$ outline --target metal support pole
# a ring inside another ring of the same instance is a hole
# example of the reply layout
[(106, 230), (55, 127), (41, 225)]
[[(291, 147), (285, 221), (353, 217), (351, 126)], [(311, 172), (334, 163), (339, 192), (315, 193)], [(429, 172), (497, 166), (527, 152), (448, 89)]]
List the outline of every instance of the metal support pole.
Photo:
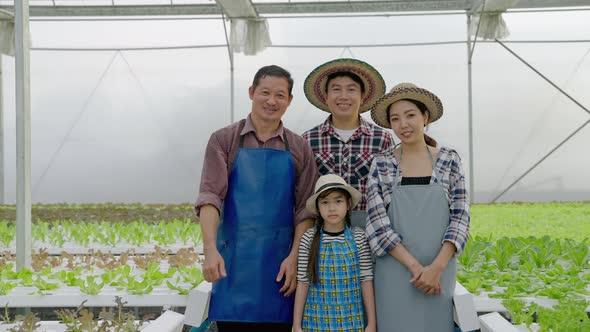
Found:
[(231, 103), (230, 120), (230, 124), (234, 123), (235, 119), (234, 98), (234, 83), (235, 79), (234, 66), (234, 57), (233, 50), (230, 43), (228, 34), (225, 22), (225, 15), (226, 14), (222, 13), (222, 19), (225, 35), (228, 52), (230, 64), (230, 95), (231, 93), (230, 99)]
[[(467, 59), (468, 61), (467, 66), (468, 94), (468, 122), (469, 156), (469, 189), (470, 201), (473, 202), (475, 201), (474, 181), (474, 160), (473, 137), (473, 107), (472, 84), (472, 58), (473, 52), (475, 45), (472, 49), (471, 43), (472, 45), (470, 33), (471, 16), (469, 13), (467, 16)], [(477, 39), (477, 33), (476, 36)]]
[(29, 40), (29, 0), (15, 1), (15, 36), (16, 110), (16, 143), (17, 147), (16, 160), (17, 181), (16, 196), (17, 210), (16, 269), (30, 268), (31, 264), (31, 164), (30, 119), (30, 63)]
[(4, 155), (4, 118), (3, 95), (3, 84), (2, 56), (0, 53), (0, 204), (5, 204), (5, 184)]
[(231, 73), (230, 82), (230, 91), (231, 95), (230, 99), (231, 103), (231, 111), (230, 122), (233, 123), (235, 122), (235, 95), (234, 91), (235, 81), (234, 60), (233, 56), (231, 56), (230, 59), (230, 75)]

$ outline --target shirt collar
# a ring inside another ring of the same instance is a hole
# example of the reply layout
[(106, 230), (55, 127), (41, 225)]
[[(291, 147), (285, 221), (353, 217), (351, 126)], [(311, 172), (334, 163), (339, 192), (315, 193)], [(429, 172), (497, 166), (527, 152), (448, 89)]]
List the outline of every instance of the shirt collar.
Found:
[[(242, 136), (250, 132), (253, 132), (255, 136), (256, 134), (256, 130), (251, 119), (251, 115), (249, 114), (246, 119), (246, 121), (242, 130), (239, 135)], [(277, 136), (281, 138), (284, 142), (284, 134), (285, 136), (284, 127), (282, 121), (280, 121), (279, 125), (276, 131), (271, 138), (277, 137)]]
[[(332, 124), (332, 115), (330, 115), (322, 124), (320, 128), (320, 132), (323, 134), (328, 133), (332, 135), (334, 134), (334, 128)], [(359, 128), (360, 130), (363, 134), (370, 135), (370, 124), (364, 119), (360, 116), (359, 117), (359, 124), (360, 124), (357, 130), (357, 132)]]

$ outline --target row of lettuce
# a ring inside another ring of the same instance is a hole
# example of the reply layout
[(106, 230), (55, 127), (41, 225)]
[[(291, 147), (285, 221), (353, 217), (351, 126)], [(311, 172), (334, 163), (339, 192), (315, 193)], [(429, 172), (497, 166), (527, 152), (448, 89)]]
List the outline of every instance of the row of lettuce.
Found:
[[(472, 205), (471, 238), (464, 253), (458, 257), (458, 280), (471, 292), (479, 296), (502, 299), (515, 324), (529, 325), (534, 321), (539, 331), (590, 331), (587, 309), (590, 304), (590, 249), (590, 202), (564, 203)], [(203, 280), (196, 252), (169, 252), (157, 246), (150, 255), (137, 255), (132, 251), (115, 256), (92, 251), (87, 255), (71, 255), (51, 256), (42, 250), (38, 251), (33, 269), (16, 272), (13, 263), (14, 255), (6, 252), (0, 256), (0, 295), (10, 295), (15, 286), (29, 287), (32, 293), (49, 294), (57, 288), (65, 286), (78, 287), (83, 294), (97, 294), (107, 286), (132, 294), (149, 294), (153, 289), (164, 285), (180, 294), (186, 294)], [(178, 205), (122, 205), (118, 204), (82, 205), (39, 205), (33, 207), (33, 239), (35, 244), (59, 247), (69, 243), (90, 247), (96, 245), (115, 246), (124, 244), (139, 247), (156, 244), (164, 246), (175, 245), (198, 247), (202, 240), (199, 226), (194, 217), (194, 209), (190, 204)], [(14, 206), (0, 206), (0, 247), (14, 248)], [(558, 304), (550, 308), (521, 300), (531, 298), (555, 299)]]
[(52, 295), (65, 286), (78, 288), (81, 293), (89, 295), (98, 295), (106, 285), (127, 294), (138, 295), (150, 294), (157, 287), (166, 287), (178, 294), (186, 295), (203, 281), (201, 270), (198, 266), (189, 266), (169, 267), (163, 270), (158, 263), (151, 263), (144, 269), (133, 268), (129, 265), (121, 265), (115, 268), (86, 271), (81, 268), (71, 270), (46, 268), (40, 271), (34, 271), (27, 269), (23, 269), (17, 272), (14, 269), (14, 264), (10, 264), (0, 267), (0, 296), (15, 295), (13, 289), (17, 287), (26, 287), (30, 291), (25, 295)]
[[(126, 222), (108, 222), (104, 221), (84, 222), (65, 220), (51, 222), (41, 221), (36, 222), (31, 225), (32, 232), (33, 246), (38, 247), (51, 247), (60, 248), (67, 244), (81, 246), (108, 246), (129, 245), (141, 247), (145, 245), (156, 244), (165, 246), (174, 245), (186, 245), (197, 246), (201, 245), (202, 238), (199, 224), (187, 219), (182, 220), (174, 219), (169, 221), (147, 222), (140, 220)], [(0, 247), (14, 247), (16, 235), (16, 227), (14, 223), (6, 221), (0, 221)]]

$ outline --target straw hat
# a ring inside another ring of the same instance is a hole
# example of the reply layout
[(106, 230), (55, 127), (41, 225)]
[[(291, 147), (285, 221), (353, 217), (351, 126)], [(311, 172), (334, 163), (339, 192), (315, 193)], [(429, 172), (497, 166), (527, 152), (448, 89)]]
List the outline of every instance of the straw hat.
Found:
[(353, 208), (360, 202), (362, 194), (356, 189), (347, 184), (345, 180), (339, 176), (334, 174), (328, 174), (320, 177), (317, 181), (315, 186), (314, 193), (306, 202), (306, 208), (310, 211), (317, 214), (319, 213), (316, 208), (316, 201), (320, 194), (330, 189), (339, 188), (346, 190), (351, 196), (352, 204), (349, 209)]
[(372, 107), (371, 116), (374, 122), (382, 127), (389, 128), (391, 127), (387, 115), (387, 108), (392, 104), (399, 100), (406, 99), (416, 100), (423, 103), (427, 108), (429, 112), (429, 124), (439, 119), (443, 113), (443, 106), (441, 100), (433, 93), (425, 89), (419, 87), (411, 83), (400, 83), (392, 88), (389, 93), (386, 94), (379, 98)]
[(313, 70), (307, 77), (304, 82), (304, 92), (309, 102), (323, 111), (330, 112), (326, 100), (326, 87), (328, 75), (338, 72), (349, 72), (355, 74), (363, 81), (365, 90), (359, 110), (360, 113), (368, 111), (373, 104), (385, 91), (385, 83), (380, 73), (373, 67), (367, 63), (359, 60), (347, 58), (341, 58), (324, 63)]

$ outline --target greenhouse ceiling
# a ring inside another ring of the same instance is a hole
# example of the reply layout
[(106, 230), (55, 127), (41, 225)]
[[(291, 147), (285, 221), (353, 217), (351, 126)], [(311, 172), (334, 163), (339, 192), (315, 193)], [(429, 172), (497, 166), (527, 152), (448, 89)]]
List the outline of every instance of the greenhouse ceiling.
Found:
[[(222, 8), (212, 0), (95, 0), (91, 1), (83, 0), (29, 0), (30, 10), (30, 16), (49, 16), (53, 17), (68, 16), (121, 16), (184, 15), (222, 15)], [(251, 2), (259, 15), (278, 14), (302, 14), (375, 13), (409, 11), (441, 11), (462, 10), (469, 11), (479, 6), (484, 0), (413, 0), (349, 1), (344, 0), (326, 1), (320, 1), (274, 0), (270, 1), (258, 0), (241, 0), (247, 3)], [(529, 9), (559, 7), (569, 7), (590, 6), (590, 0), (520, 0), (515, 4), (514, 9)], [(0, 10), (13, 11), (14, 1), (0, 0)]]

